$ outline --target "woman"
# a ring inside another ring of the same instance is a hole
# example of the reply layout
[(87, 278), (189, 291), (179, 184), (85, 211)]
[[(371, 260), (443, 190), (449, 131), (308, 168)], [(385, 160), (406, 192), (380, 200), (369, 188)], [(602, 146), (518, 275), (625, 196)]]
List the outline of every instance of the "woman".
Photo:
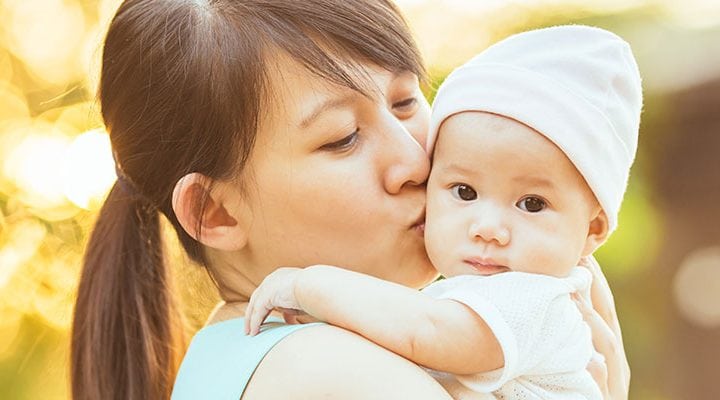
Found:
[[(161, 249), (159, 214), (169, 218), (190, 258), (208, 268), (225, 302), (195, 339), (183, 363), (174, 394), (178, 398), (336, 398), (449, 398), (446, 392), (418, 366), (347, 331), (327, 325), (280, 325), (253, 340), (238, 334), (245, 303), (262, 278), (279, 266), (334, 264), (413, 287), (421, 287), (437, 276), (425, 254), (423, 242), (424, 185), (430, 165), (422, 147), (429, 113), (417, 80), (424, 75), (420, 56), (396, 7), (387, 0), (293, 0), (197, 1), (127, 0), (120, 6), (105, 40), (100, 91), (102, 113), (111, 137), (119, 178), (103, 207), (89, 243), (77, 301), (72, 340), (72, 385), (74, 399), (156, 399), (169, 397), (184, 346)], [(626, 398), (628, 374), (619, 336), (611, 297), (603, 280), (598, 278), (597, 305), (608, 316), (609, 326), (587, 305), (581, 307), (592, 325), (598, 348), (608, 358), (607, 379), (602, 364), (596, 364), (598, 382), (609, 387), (612, 398)]]

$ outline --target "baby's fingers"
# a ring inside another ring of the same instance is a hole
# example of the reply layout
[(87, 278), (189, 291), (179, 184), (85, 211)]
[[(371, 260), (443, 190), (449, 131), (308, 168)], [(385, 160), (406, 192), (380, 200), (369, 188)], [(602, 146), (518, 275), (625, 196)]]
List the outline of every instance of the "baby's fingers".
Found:
[(257, 289), (251, 297), (245, 315), (245, 333), (252, 336), (256, 335), (259, 331), (260, 326), (270, 313), (272, 309), (272, 306), (268, 307), (269, 302), (265, 300), (262, 290)]
[(250, 328), (250, 315), (252, 308), (253, 310), (252, 304), (253, 306), (253, 300), (252, 295), (250, 299), (250, 300), (245, 310), (244, 321), (244, 333), (249, 336)]
[(250, 329), (250, 335), (253, 336), (257, 335), (259, 333), (260, 327), (272, 310), (271, 308), (258, 307), (253, 314)]

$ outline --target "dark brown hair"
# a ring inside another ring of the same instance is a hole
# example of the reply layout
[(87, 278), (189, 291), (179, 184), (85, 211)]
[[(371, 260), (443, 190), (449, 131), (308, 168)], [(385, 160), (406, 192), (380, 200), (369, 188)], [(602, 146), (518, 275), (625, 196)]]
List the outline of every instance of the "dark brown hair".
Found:
[(387, 0), (126, 0), (120, 7), (110, 25), (104, 45), (99, 96), (103, 118), (109, 132), (116, 161), (123, 177), (111, 190), (99, 214), (86, 251), (74, 317), (72, 336), (72, 394), (74, 399), (169, 399), (175, 374), (184, 347), (180, 314), (174, 302), (168, 270), (164, 262), (160, 223), (160, 212), (171, 222), (189, 258), (207, 267), (202, 245), (181, 228), (172, 209), (171, 196), (175, 184), (183, 175), (197, 171), (215, 180), (231, 178), (242, 169), (253, 146), (258, 122), (270, 93), (265, 66), (273, 52), (282, 51), (319, 76), (337, 84), (360, 90), (350, 70), (360, 62), (370, 62), (393, 72), (408, 71), (424, 76), (419, 53), (396, 7)]

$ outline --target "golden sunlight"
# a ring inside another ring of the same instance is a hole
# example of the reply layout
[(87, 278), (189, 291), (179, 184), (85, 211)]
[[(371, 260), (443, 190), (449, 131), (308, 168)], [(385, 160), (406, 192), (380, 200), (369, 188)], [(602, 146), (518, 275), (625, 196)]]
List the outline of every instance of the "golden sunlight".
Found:
[(31, 207), (43, 209), (48, 209), (62, 206), (67, 201), (63, 192), (63, 170), (64, 156), (71, 140), (65, 135), (52, 134), (53, 128), (47, 124), (38, 123), (33, 125), (27, 135), (11, 150), (4, 163), (4, 175), (12, 180), (20, 191), (19, 200)]
[(79, 207), (86, 209), (94, 209), (99, 207), (101, 202), (116, 179), (109, 137), (102, 128), (86, 132), (76, 137), (68, 149), (66, 156), (66, 169), (64, 193), (70, 201)]
[(85, 32), (85, 18), (80, 3), (57, 0), (16, 0), (14, 1), (4, 1), (5, 15), (3, 24), (7, 30), (8, 47), (18, 58), (22, 60), (36, 78), (51, 84), (63, 84), (80, 77), (85, 68), (79, 68), (78, 63), (82, 61), (80, 53)]

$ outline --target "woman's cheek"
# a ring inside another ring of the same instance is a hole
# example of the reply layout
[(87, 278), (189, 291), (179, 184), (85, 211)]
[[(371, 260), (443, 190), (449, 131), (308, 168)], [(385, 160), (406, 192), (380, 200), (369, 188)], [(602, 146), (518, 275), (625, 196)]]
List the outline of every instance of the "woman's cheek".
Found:
[(376, 195), (379, 184), (371, 173), (372, 168), (362, 167), (369, 164), (360, 157), (356, 160), (351, 159), (329, 160), (316, 163), (313, 168), (306, 168), (307, 173), (302, 177), (302, 187), (297, 187), (295, 199), (295, 206), (301, 214), (307, 216), (309, 223), (319, 223), (323, 226), (333, 226), (343, 231), (352, 230), (359, 236), (364, 236), (368, 223), (383, 222), (377, 220), (387, 214), (378, 208), (384, 203)]
[(425, 149), (427, 148), (427, 140), (430, 112), (430, 108), (427, 102), (423, 97), (417, 113), (403, 124), (408, 131), (421, 146)]

